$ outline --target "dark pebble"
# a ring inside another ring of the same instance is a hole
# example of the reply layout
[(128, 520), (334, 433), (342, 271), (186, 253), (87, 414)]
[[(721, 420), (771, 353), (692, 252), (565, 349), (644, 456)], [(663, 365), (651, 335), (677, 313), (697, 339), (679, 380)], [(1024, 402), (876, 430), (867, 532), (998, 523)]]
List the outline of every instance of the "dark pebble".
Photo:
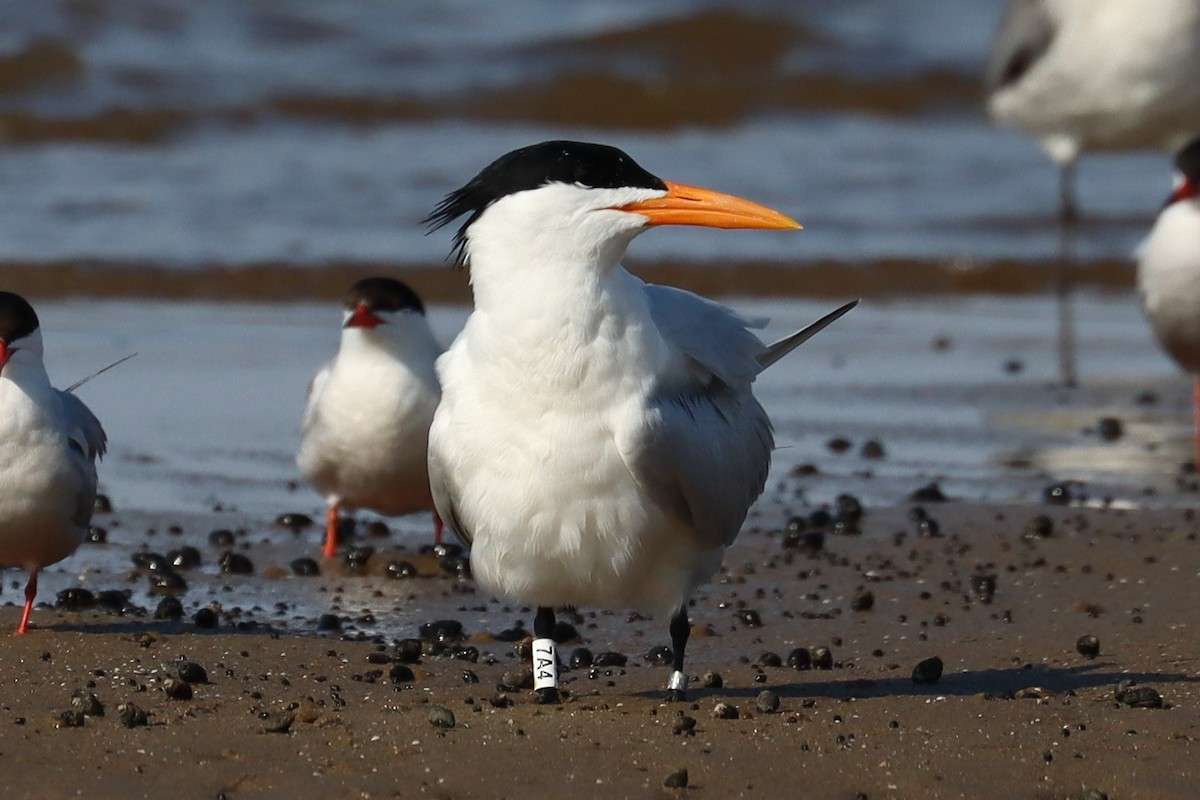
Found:
[(302, 577), (315, 577), (320, 575), (320, 569), (318, 564), (313, 558), (305, 557), (301, 557), (291, 561), (289, 566), (293, 574)]
[(131, 728), (148, 725), (147, 713), (134, 703), (123, 703), (117, 706), (117, 713), (122, 725), (127, 728)]
[(1096, 430), (1099, 437), (1102, 441), (1109, 442), (1115, 441), (1121, 438), (1123, 434), (1123, 425), (1120, 419), (1110, 417), (1100, 418), (1097, 424)]
[(101, 717), (105, 715), (105, 710), (103, 705), (94, 693), (87, 689), (76, 689), (71, 696), (71, 702), (72, 708), (87, 716), (97, 717)]
[(578, 669), (587, 668), (593, 665), (594, 658), (592, 653), (587, 647), (578, 647), (573, 650), (568, 659), (567, 664), (570, 669)]
[(315, 629), (319, 632), (325, 632), (340, 631), (342, 627), (340, 618), (336, 614), (327, 613), (322, 615), (318, 618)]
[(990, 601), (995, 594), (997, 582), (997, 576), (994, 574), (975, 574), (970, 577), (970, 584), (972, 592), (985, 600)]
[(835, 518), (856, 523), (862, 519), (864, 512), (861, 502), (855, 496), (848, 494), (839, 494), (835, 501)]
[(73, 587), (57, 592), (55, 607), (62, 610), (71, 611), (78, 611), (92, 608), (96, 605), (95, 597), (92, 592), (81, 587)]
[(76, 709), (72, 708), (61, 712), (55, 717), (55, 726), (59, 728), (74, 728), (83, 727), (85, 723), (85, 717), (83, 713)]
[(465, 637), (463, 624), (456, 620), (445, 619), (422, 624), (418, 628), (419, 636), (423, 641), (444, 644), (450, 644), (462, 641)]
[(779, 654), (768, 650), (760, 655), (757, 662), (761, 666), (771, 668), (777, 668), (782, 667), (783, 661)]
[(1066, 505), (1071, 503), (1075, 498), (1068, 483), (1057, 483), (1046, 487), (1043, 491), (1043, 498), (1045, 502), (1058, 505)]
[(177, 573), (170, 571), (154, 572), (149, 576), (149, 592), (153, 595), (177, 595), (186, 593), (188, 588), (185, 579)]
[(419, 639), (407, 638), (397, 643), (396, 648), (396, 659), (399, 663), (406, 664), (410, 664), (419, 662), (421, 658), (423, 650), (423, 644)]
[(453, 576), (461, 580), (469, 580), (471, 576), (469, 558), (459, 555), (452, 555), (441, 558), (438, 563), (441, 570), (445, 573)]
[(404, 685), (413, 683), (415, 680), (415, 674), (411, 668), (403, 664), (394, 664), (389, 671), (389, 680), (394, 685)]
[(150, 551), (140, 551), (132, 553), (130, 557), (133, 564), (139, 568), (154, 571), (164, 571), (170, 569), (170, 563), (166, 557), (158, 553)]
[(253, 564), (249, 558), (243, 554), (232, 551), (226, 551), (221, 556), (218, 563), (221, 572), (225, 574), (244, 575), (250, 575), (254, 574), (254, 568)]
[(183, 680), (173, 677), (168, 677), (163, 681), (162, 686), (163, 690), (167, 697), (177, 700), (191, 700), (193, 697), (193, 690), (190, 684)]
[(644, 657), (645, 661), (652, 666), (668, 666), (672, 664), (673, 660), (673, 653), (671, 648), (667, 646), (656, 646), (646, 653)]
[(391, 535), (391, 530), (387, 524), (380, 520), (374, 520), (366, 524), (365, 529), (365, 535), (372, 538), (385, 538)]
[(1088, 634), (1078, 638), (1075, 645), (1077, 652), (1085, 658), (1090, 660), (1096, 658), (1100, 653), (1100, 640), (1094, 635)]
[(1052, 519), (1046, 515), (1037, 515), (1026, 526), (1024, 533), (1024, 538), (1029, 539), (1049, 538), (1053, 535), (1054, 525)]
[(807, 670), (812, 668), (812, 661), (810, 651), (806, 648), (794, 648), (788, 655), (786, 661), (787, 666), (795, 670)]
[(626, 666), (628, 659), (624, 654), (613, 651), (605, 651), (595, 656), (591, 666), (600, 668), (611, 667), (621, 668)]
[(740, 715), (739, 709), (735, 706), (731, 704), (723, 702), (716, 703), (711, 712), (712, 718), (722, 720), (729, 720), (738, 719)]
[(472, 663), (477, 663), (480, 655), (478, 648), (470, 645), (453, 645), (448, 647), (442, 652), (442, 657), (448, 658), (454, 660), (464, 661)]
[(160, 620), (177, 620), (182, 618), (184, 611), (181, 601), (177, 597), (169, 596), (161, 599), (154, 611), (153, 619)]
[(830, 528), (833, 524), (834, 520), (832, 515), (827, 509), (816, 509), (808, 516), (808, 525), (812, 528), (824, 530)]
[(170, 563), (175, 569), (185, 570), (194, 568), (200, 565), (202, 560), (201, 553), (197, 548), (190, 546), (184, 546), (176, 550), (170, 551), (167, 556)]
[(494, 635), (494, 639), (499, 642), (511, 643), (520, 641), (530, 637), (530, 633), (524, 627), (519, 626), (511, 628), (505, 629)]
[(937, 520), (931, 517), (927, 517), (920, 519), (917, 523), (917, 533), (920, 538), (939, 538), (942, 536), (939, 524)]
[(143, 609), (130, 601), (131, 592), (127, 590), (108, 589), (99, 591), (95, 596), (96, 606), (118, 614), (135, 614), (140, 615), (145, 613)]
[(776, 693), (770, 690), (763, 690), (756, 696), (755, 705), (757, 710), (761, 713), (773, 713), (777, 712), (780, 706), (780, 698)]
[(234, 542), (234, 534), (229, 529), (217, 529), (210, 532), (208, 536), (208, 541), (211, 546), (218, 548), (228, 548), (233, 546)]
[(739, 621), (747, 627), (754, 628), (762, 627), (762, 621), (758, 612), (752, 609), (745, 609), (737, 612), (736, 616)]
[(306, 514), (290, 512), (281, 514), (275, 518), (274, 523), (277, 527), (285, 528), (297, 533), (310, 527), (314, 524), (314, 520)]
[(942, 675), (944, 667), (943, 660), (935, 656), (917, 663), (912, 672), (912, 680), (914, 684), (933, 684), (937, 682)]
[(266, 711), (260, 713), (259, 716), (263, 731), (269, 733), (287, 733), (290, 729), (295, 719), (295, 715), (292, 710), (270, 712)]
[(454, 714), (450, 709), (440, 706), (434, 706), (429, 709), (428, 718), (429, 722), (433, 727), (441, 729), (451, 729), (455, 727), (456, 722)]
[(208, 683), (208, 678), (207, 673), (204, 667), (192, 661), (183, 660), (172, 664), (170, 670), (180, 679), (190, 684), (204, 684)]
[(689, 783), (688, 769), (679, 769), (667, 775), (663, 782), (664, 787), (670, 789), (683, 789), (687, 788)]
[(1165, 703), (1159, 692), (1150, 687), (1131, 687), (1118, 689), (1114, 696), (1120, 704), (1133, 708), (1162, 709)]
[(862, 446), (860, 452), (860, 456), (865, 459), (881, 459), (886, 457), (886, 452), (884, 447), (878, 440), (867, 440)]
[(375, 548), (364, 545), (349, 548), (345, 553), (344, 558), (344, 562), (347, 567), (352, 570), (360, 570), (365, 569), (370, 559), (375, 554)]
[(942, 491), (938, 483), (932, 482), (913, 491), (909, 496), (909, 500), (913, 502), (943, 502), (947, 500), (946, 496)]
[(516, 692), (525, 689), (533, 689), (533, 669), (530, 667), (509, 670), (503, 673), (498, 689), (504, 692)]
[(90, 525), (85, 536), (85, 541), (90, 544), (105, 544), (107, 541), (108, 530), (100, 526)]
[(718, 689), (723, 688), (723, 678), (719, 673), (713, 672), (705, 672), (701, 679), (701, 684), (703, 688), (710, 689)]
[(478, 684), (480, 680), (476, 672), (468, 669), (461, 672), (461, 680), (466, 684), (471, 685)]
[(697, 723), (695, 718), (684, 714), (680, 714), (675, 721), (672, 729), (674, 735), (679, 735), (690, 736), (694, 734)]
[(809, 649), (813, 669), (830, 670), (833, 666), (833, 658), (832, 653), (827, 647), (820, 646)]
[(93, 503), (93, 512), (99, 514), (107, 514), (112, 512), (113, 508), (109, 496), (102, 493), (97, 493)]
[(552, 637), (556, 643), (561, 644), (579, 641), (581, 638), (575, 626), (571, 623), (560, 620), (556, 622)]
[(418, 577), (419, 574), (417, 568), (410, 562), (402, 560), (393, 560), (388, 562), (385, 568), (385, 577), (392, 579), (405, 579)]
[(193, 618), (195, 626), (199, 628), (209, 629), (217, 627), (218, 623), (218, 618), (216, 613), (210, 608), (205, 607), (197, 610)]
[(380, 665), (385, 664), (391, 664), (393, 660), (392, 655), (380, 650), (376, 650), (368, 653), (365, 658), (367, 663)]
[(853, 611), (858, 612), (863, 612), (872, 610), (875, 602), (875, 598), (873, 592), (869, 590), (857, 592), (851, 600), (850, 606)]
[(444, 558), (448, 556), (460, 556), (464, 555), (464, 548), (460, 544), (453, 542), (444, 542), (444, 543), (433, 545), (425, 545), (420, 548), (420, 553), (425, 554), (432, 555), (438, 558)]
[(826, 442), (826, 446), (829, 451), (836, 454), (841, 454), (849, 450), (852, 445), (850, 441), (843, 437), (835, 437), (830, 439)]

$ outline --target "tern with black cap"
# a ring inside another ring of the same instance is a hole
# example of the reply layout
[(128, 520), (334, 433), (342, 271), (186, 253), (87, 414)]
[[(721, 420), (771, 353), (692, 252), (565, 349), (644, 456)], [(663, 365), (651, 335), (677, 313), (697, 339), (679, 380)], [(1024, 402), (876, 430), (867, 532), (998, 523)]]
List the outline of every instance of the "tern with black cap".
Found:
[(435, 504), (447, 526), (471, 546), (472, 575), (489, 592), (537, 607), (534, 623), (535, 690), (540, 703), (559, 699), (554, 641), (555, 606), (585, 606), (644, 609), (667, 617), (675, 657), (667, 695), (681, 700), (687, 688), (683, 654), (690, 630), (686, 603), (693, 590), (716, 572), (767, 478), (774, 436), (766, 413), (751, 391), (759, 372), (846, 311), (853, 303), (768, 348), (746, 321), (724, 306), (676, 288), (646, 284), (619, 265), (632, 239), (652, 226), (668, 225), (795, 230), (799, 223), (761, 205), (709, 190), (662, 181), (616, 147), (556, 140), (520, 149), (499, 158), (440, 204), (427, 220), (436, 228), (464, 217), (454, 239), (458, 260), (469, 266), (475, 306), (460, 335), (437, 363), (443, 394), (430, 431), (430, 480)]
[[(310, 383), (297, 462), (302, 474), (327, 502), (324, 556), (336, 555), (340, 512), (363, 508), (391, 517), (433, 509), (427, 474), (428, 430), (441, 395), (434, 363), (442, 349), (429, 326), (421, 300), (406, 284), (388, 277), (370, 277), (357, 282), (345, 297), (342, 329), (337, 356), (318, 371)], [(441, 544), (442, 523), (434, 513), (435, 543)]]
[(106, 436), (102, 426), (87, 406), (74, 394), (53, 388), (43, 362), (43, 342), (39, 320), (32, 306), (18, 294), (0, 290), (0, 565), (21, 567), (29, 572), (23, 611), (16, 633), (27, 633), (40, 570), (71, 555), (83, 541), (90, 524), (97, 490), (96, 460), (106, 452)]

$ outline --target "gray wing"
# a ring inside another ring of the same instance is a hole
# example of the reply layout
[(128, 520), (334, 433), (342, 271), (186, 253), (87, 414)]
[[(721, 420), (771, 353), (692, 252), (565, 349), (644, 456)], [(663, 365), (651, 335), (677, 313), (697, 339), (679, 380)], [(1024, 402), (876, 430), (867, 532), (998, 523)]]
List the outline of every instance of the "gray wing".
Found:
[(309, 382), (306, 406), (301, 427), (302, 435), (308, 433), (315, 423), (317, 416), (316, 412), (317, 402), (328, 379), (332, 368), (332, 361), (325, 364), (317, 371)]
[(107, 436), (100, 422), (86, 405), (74, 394), (60, 390), (56, 390), (58, 394), (71, 441), (92, 462), (106, 454)]
[(1047, 9), (1045, 0), (1009, 0), (993, 41), (985, 74), (985, 87), (989, 94), (1018, 81), (1041, 57), (1049, 48), (1056, 34), (1055, 22)]
[(629, 429), (618, 433), (618, 447), (634, 479), (665, 509), (694, 529), (704, 545), (728, 546), (735, 538), (751, 505), (764, 489), (774, 440), (766, 413), (751, 393), (751, 383), (761, 368), (758, 359), (767, 351), (745, 320), (726, 307), (681, 290), (651, 285), (646, 287), (653, 319), (667, 343), (683, 355), (683, 364), (662, 379)]
[(81, 488), (76, 498), (71, 518), (74, 523), (82, 527), (89, 524), (93, 513), (97, 488), (97, 476), (94, 461), (106, 453), (107, 437), (100, 422), (82, 400), (70, 392), (57, 390), (68, 434), (68, 441), (72, 451), (73, 466), (79, 475)]
[(428, 451), (428, 474), (435, 510), (445, 525), (465, 546), (470, 547), (474, 536), (463, 523), (457, 511), (456, 503), (458, 492), (436, 448), (431, 444)]

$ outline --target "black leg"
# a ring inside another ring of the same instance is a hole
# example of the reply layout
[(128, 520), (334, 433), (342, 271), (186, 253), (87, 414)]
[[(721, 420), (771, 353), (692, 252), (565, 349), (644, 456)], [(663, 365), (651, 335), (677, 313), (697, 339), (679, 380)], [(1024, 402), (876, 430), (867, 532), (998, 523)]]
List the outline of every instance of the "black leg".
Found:
[(1061, 165), (1060, 183), (1059, 254), (1055, 290), (1058, 319), (1058, 351), (1061, 380), (1066, 388), (1074, 388), (1077, 384), (1077, 354), (1073, 299), (1075, 278), (1074, 238), (1079, 226), (1079, 217), (1075, 187), (1075, 162), (1071, 161)]
[(668, 683), (667, 700), (674, 702), (686, 700), (687, 678), (683, 671), (686, 646), (690, 635), (690, 623), (688, 619), (685, 603), (671, 619), (669, 630), (672, 642), (673, 656), (673, 671)]
[(553, 636), (556, 625), (554, 610), (549, 607), (538, 607), (534, 622), (533, 664), (536, 704), (554, 704), (560, 702), (557, 683), (557, 655)]

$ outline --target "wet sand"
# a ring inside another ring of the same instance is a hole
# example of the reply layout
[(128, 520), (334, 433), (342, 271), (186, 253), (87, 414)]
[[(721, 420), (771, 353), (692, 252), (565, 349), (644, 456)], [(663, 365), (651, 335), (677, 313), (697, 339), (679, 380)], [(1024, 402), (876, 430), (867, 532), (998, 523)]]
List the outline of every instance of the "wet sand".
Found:
[[(536, 707), (511, 673), (522, 665), (507, 632), (533, 624), (531, 611), (484, 596), (457, 573), (461, 562), (423, 552), (432, 532), (425, 515), (389, 521), (387, 536), (361, 531), (354, 544), (375, 551), (359, 568), (339, 559), (308, 578), (292, 573), (296, 558), (320, 558), (316, 527), (293, 532), (272, 522), (283, 511), (320, 516), (319, 498), (289, 482), (305, 382), (335, 345), (337, 312), (326, 304), (189, 303), (143, 300), (62, 300), (39, 303), (50, 373), (61, 386), (135, 349), (140, 356), (79, 390), (108, 426), (113, 448), (100, 477), (117, 510), (95, 518), (108, 536), (45, 572), (31, 636), (4, 636), (7, 656), (0, 660), (3, 782), (13, 796), (159, 797), (186, 784), (196, 797), (520, 797), (567, 789), (584, 797), (728, 796), (1041, 798), (1193, 796), (1199, 638), (1190, 601), (1200, 569), (1195, 477), (1178, 466), (1189, 457), (1189, 382), (1160, 354), (1129, 295), (1084, 292), (1079, 303), (1083, 386), (1071, 392), (1054, 387), (1051, 303), (1039, 296), (870, 300), (762, 378), (757, 391), (776, 423), (778, 443), (771, 479), (720, 575), (694, 601), (690, 703), (663, 703), (667, 670), (645, 657), (668, 642), (664, 622), (581, 608), (564, 660), (578, 647), (626, 655), (625, 667), (563, 670), (566, 703)], [(866, 507), (856, 536), (828, 530), (820, 553), (784, 547), (787, 520), (835, 506), (845, 492)], [(181, 620), (154, 619), (153, 574), (133, 558), (195, 546), (201, 564), (182, 570)], [(428, 652), (415, 664), (397, 665), (397, 643), (446, 618), (464, 626), (457, 659)], [(747, 316), (772, 316), (768, 339), (818, 316), (829, 301), (727, 299)], [(164, 668), (184, 657), (208, 673), (189, 701), (166, 696)], [(117, 592), (123, 612), (52, 607), (61, 591)], [(59, 728), (77, 688), (94, 691), (107, 713)], [(15, 627), (24, 576), (5, 571), (0, 626)], [(797, 647), (830, 649), (831, 670), (792, 670), (785, 663)], [(1131, 708), (1117, 700), (1122, 680), (1159, 693), (1165, 708)], [(436, 305), (430, 313), (444, 341), (461, 325), (465, 308)], [(915, 665), (936, 656), (945, 663), (940, 681), (914, 685)], [(229, 549), (249, 559), (254, 574), (224, 574), (218, 564)], [(147, 712), (147, 726), (125, 728), (116, 709), (131, 702)], [(951, 501), (910, 500), (911, 492), (934, 481)], [(1087, 660), (1074, 646), (1087, 633), (1099, 637), (1100, 655)], [(923, 537), (912, 507), (924, 507), (941, 536)], [(1051, 535), (1025, 539), (1031, 521), (1048, 514)], [(454, 728), (431, 725), (434, 707), (453, 711)], [(409, 562), (416, 577), (389, 578), (389, 564)], [(1068, 506), (1045, 501), (1050, 486), (1066, 486)], [(1119, 437), (1097, 435), (1105, 417), (1122, 423)], [(778, 695), (777, 711), (757, 709), (763, 689)], [(679, 769), (687, 769), (688, 789), (663, 788)], [(737, 708), (738, 719), (713, 718), (718, 702)], [(229, 530), (233, 544), (213, 543), (213, 530)], [(721, 675), (721, 688), (704, 686), (709, 671)], [(398, 665), (414, 674), (392, 685)], [(215, 628), (195, 623), (214, 610)]]

